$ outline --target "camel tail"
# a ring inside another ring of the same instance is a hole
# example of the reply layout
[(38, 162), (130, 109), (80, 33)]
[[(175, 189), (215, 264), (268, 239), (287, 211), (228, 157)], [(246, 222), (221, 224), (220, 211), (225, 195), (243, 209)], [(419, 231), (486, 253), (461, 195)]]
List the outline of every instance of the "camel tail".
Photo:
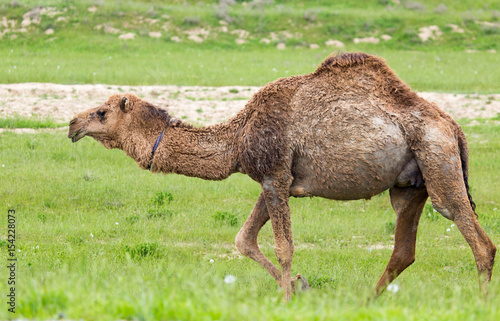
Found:
[(467, 194), (470, 204), (475, 215), (478, 216), (476, 212), (476, 205), (472, 198), (468, 181), (468, 157), (469, 155), (467, 143), (464, 132), (459, 127), (458, 134), (458, 141), (460, 153), (461, 163), (463, 175), (463, 178), (466, 189)]

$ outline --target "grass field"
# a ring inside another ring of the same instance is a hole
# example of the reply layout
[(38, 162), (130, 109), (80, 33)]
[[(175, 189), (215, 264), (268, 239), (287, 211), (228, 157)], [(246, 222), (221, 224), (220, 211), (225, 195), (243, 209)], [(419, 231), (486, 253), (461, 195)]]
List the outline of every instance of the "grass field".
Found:
[[(0, 24), (0, 55), (3, 59), (0, 68), (3, 83), (32, 82), (77, 83), (102, 83), (122, 85), (155, 84), (199, 85), (262, 85), (279, 77), (312, 72), (329, 53), (337, 51), (364, 51), (384, 57), (395, 71), (416, 90), (471, 93), (495, 93), (500, 91), (500, 73), (491, 71), (499, 65), (500, 37), (500, 5), (498, 1), (465, 1), (444, 3), (436, 0), (418, 1), (402, 1), (399, 5), (390, 0), (345, 2), (315, 1), (238, 1), (233, 5), (224, 6), (217, 1), (136, 1), (132, 2), (100, 1), (22, 1), (0, 4), (0, 16), (6, 20)], [(426, 41), (420, 37), (421, 29), (433, 25), (439, 28), (439, 33)], [(379, 44), (356, 43), (354, 38), (363, 39), (368, 37), (378, 38)], [(327, 40), (339, 40), (345, 47), (326, 46)], [(134, 39), (124, 40), (118, 37), (128, 34), (133, 35)], [(284, 50), (277, 50), (278, 43), (287, 46)], [(45, 11), (36, 11), (36, 7), (41, 4)], [(381, 36), (391, 36), (391, 40), (383, 41)], [(454, 25), (464, 32), (454, 32)]]
[[(476, 269), (472, 253), (457, 228), (426, 204), (419, 228), (416, 262), (395, 281), (400, 291), (386, 293), (373, 303), (366, 302), (390, 257), (396, 220), (386, 192), (368, 201), (340, 202), (316, 198), (291, 200), (292, 222), (296, 249), (292, 273), (303, 273), (312, 285), (311, 291), (297, 294), (286, 306), (274, 281), (257, 263), (239, 256), (233, 239), (253, 208), (261, 186), (239, 173), (220, 183), (172, 175), (154, 175), (139, 168), (119, 150), (107, 150), (89, 138), (73, 145), (63, 131), (22, 134), (6, 131), (0, 133), (0, 230), (0, 253), (4, 264), (7, 256), (7, 213), (10, 208), (16, 211), (17, 281), (17, 314), (7, 312), (6, 267), (2, 267), (0, 319), (143, 320), (500, 320), (500, 280), (497, 263), (487, 299), (479, 295)], [(225, 1), (101, 1), (20, 0), (0, 3), (0, 82), (104, 83), (122, 85), (170, 84), (185, 85), (262, 85), (279, 77), (311, 72), (335, 48), (324, 45), (330, 38), (344, 42), (346, 51), (364, 51), (383, 56), (399, 75), (416, 90), (470, 93), (500, 93), (499, 59), (496, 51), (500, 51), (499, 2), (494, 0), (445, 2), (436, 0), (416, 1), (296, 1), (238, 1), (224, 8)], [(488, 120), (463, 120), (470, 147), (470, 181), (481, 224), (496, 245), (500, 244), (500, 129), (498, 119)], [(60, 124), (44, 119), (6, 119), (0, 115), (0, 128), (54, 128)], [(275, 263), (272, 231), (267, 224), (258, 236), (262, 251)], [(23, 15), (40, 5), (46, 9), (39, 21), (22, 28)], [(420, 27), (438, 25), (443, 35), (425, 42), (418, 36)], [(191, 30), (210, 30), (210, 34), (200, 44), (188, 39)], [(393, 38), (376, 44), (354, 43), (354, 38), (373, 37), (380, 39), (385, 33)], [(236, 29), (249, 31), (244, 44), (238, 46)], [(133, 40), (117, 39), (124, 33), (136, 34)], [(464, 33), (453, 32), (450, 23), (464, 29)], [(161, 32), (160, 38), (152, 38), (149, 32)], [(280, 42), (287, 46), (283, 51), (276, 48)], [(260, 42), (268, 37), (270, 44)]]
[[(2, 216), (1, 223), (6, 229), (6, 215), (9, 208), (15, 209), (17, 217), (18, 275), (18, 316), (34, 319), (56, 318), (59, 314), (69, 319), (102, 320), (131, 319), (143, 320), (200, 319), (233, 320), (237, 319), (422, 320), (497, 320), (500, 316), (497, 303), (500, 298), (500, 280), (495, 272), (488, 299), (484, 301), (479, 294), (476, 269), (471, 251), (452, 222), (445, 219), (426, 206), (419, 230), (416, 263), (395, 281), (400, 290), (396, 293), (386, 293), (376, 302), (365, 306), (365, 301), (390, 257), (395, 218), (386, 193), (367, 201), (339, 202), (320, 199), (291, 199), (296, 250), (293, 273), (303, 273), (313, 285), (312, 291), (295, 296), (290, 304), (282, 306), (282, 296), (275, 283), (259, 265), (248, 259), (240, 259), (233, 244), (234, 237), (251, 210), (258, 196), (260, 187), (245, 176), (237, 174), (222, 182), (210, 182), (173, 175), (153, 175), (140, 169), (119, 150), (108, 151), (89, 138), (73, 146), (65, 136), (65, 132), (34, 134), (16, 134), (7, 132), (0, 134)], [(484, 125), (465, 127), (471, 150), (471, 183), (482, 225), (497, 245), (500, 241), (500, 220), (498, 215), (500, 187), (496, 175), (500, 170), (500, 129), (487, 121)], [(261, 232), (259, 241), (265, 254), (274, 259), (272, 234), (269, 225)], [(236, 281), (229, 285), (223, 281), (227, 275), (235, 275)], [(9, 318), (5, 305), (0, 311), (0, 319)], [(1, 240), (2, 253), (6, 253), (7, 241)], [(6, 284), (2, 283), (2, 293), (6, 292)]]

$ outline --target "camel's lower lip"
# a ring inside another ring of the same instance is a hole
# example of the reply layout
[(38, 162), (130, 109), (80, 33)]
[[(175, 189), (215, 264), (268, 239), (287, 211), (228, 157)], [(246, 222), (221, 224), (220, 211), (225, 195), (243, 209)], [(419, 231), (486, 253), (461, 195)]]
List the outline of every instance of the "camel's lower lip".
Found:
[(69, 135), (70, 140), (71, 139), (73, 143), (75, 143), (85, 136), (85, 133), (79, 130), (79, 131), (74, 132), (73, 134)]

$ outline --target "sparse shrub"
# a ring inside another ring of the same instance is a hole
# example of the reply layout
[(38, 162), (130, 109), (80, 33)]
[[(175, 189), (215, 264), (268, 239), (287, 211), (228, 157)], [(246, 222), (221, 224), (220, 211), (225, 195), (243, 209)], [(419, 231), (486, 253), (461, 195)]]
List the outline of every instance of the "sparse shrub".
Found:
[(408, 10), (421, 11), (425, 11), (426, 9), (426, 7), (421, 3), (417, 1), (405, 1), (403, 4), (405, 8), (410, 9)]
[(332, 287), (334, 288), (338, 285), (338, 281), (331, 277), (325, 276), (313, 276), (307, 279), (311, 287), (314, 288)]
[(129, 246), (125, 245), (125, 252), (129, 254), (131, 258), (138, 258), (138, 259), (147, 257), (149, 256), (158, 258), (160, 255), (160, 251), (159, 247), (157, 243), (142, 243), (134, 246)]
[(120, 201), (116, 201), (112, 200), (114, 201), (105, 201), (104, 204), (107, 208), (118, 208), (123, 207), (124, 203)]
[(230, 89), (229, 91), (230, 93), (234, 93), (235, 94), (240, 92), (238, 90), (233, 88), (234, 89)]
[(404, 40), (408, 43), (413, 44), (417, 44), (422, 43), (422, 41), (418, 35), (418, 32), (414, 30), (410, 29), (404, 29), (402, 33), (402, 40)]
[(436, 211), (434, 209), (432, 205), (430, 204), (426, 204), (423, 211), (423, 216), (425, 216), (428, 220), (433, 221), (435, 221), (439, 219), (440, 218), (440, 214)]
[(470, 10), (462, 14), (462, 18), (464, 23), (472, 23), (477, 20), (477, 18)]
[(46, 214), (42, 213), (40, 213), (39, 215), (38, 213), (38, 218), (43, 222), (44, 222), (48, 219), (47, 218)]
[(318, 14), (316, 10), (309, 10), (309, 9), (305, 11), (304, 15), (304, 19), (309, 22), (311, 23), (316, 21), (317, 15)]
[(154, 7), (152, 7), (147, 13), (151, 18), (155, 18), (157, 17), (157, 13), (154, 9)]
[(69, 242), (75, 245), (79, 245), (83, 243), (84, 241), (82, 237), (74, 236), (69, 236), (68, 239)]
[(390, 222), (386, 222), (385, 225), (385, 232), (386, 234), (390, 234), (391, 235), (395, 233), (395, 222), (391, 222), (393, 221)]
[(442, 3), (440, 4), (434, 9), (434, 13), (443, 14), (447, 12), (447, 8), (445, 4)]
[(157, 192), (150, 200), (152, 204), (158, 207), (162, 206), (166, 203), (168, 204), (174, 200), (173, 196), (171, 193), (167, 192)]
[(135, 224), (140, 218), (140, 216), (138, 215), (132, 215), (125, 218), (125, 220), (131, 224)]
[(498, 21), (500, 18), (500, 11), (494, 10), (492, 10), (492, 21)]
[(236, 3), (234, 0), (219, 0), (219, 4), (215, 6), (214, 6), (216, 18), (221, 19), (229, 23), (233, 21), (232, 17), (229, 14), (229, 8)]
[(216, 221), (224, 222), (231, 226), (236, 226), (238, 223), (238, 219), (234, 214), (227, 212), (222, 212), (220, 211), (215, 213), (214, 217)]
[(191, 26), (195, 26), (200, 24), (201, 20), (201, 18), (197, 16), (193, 16), (189, 17), (185, 17), (183, 20), (183, 24)]
[(36, 143), (35, 141), (31, 140), (32, 141), (27, 141), (26, 144), (27, 148), (33, 150), (35, 149), (37, 144)]
[(162, 208), (165, 204), (169, 204), (174, 199), (171, 193), (167, 192), (158, 192), (152, 197), (150, 201), (153, 205), (147, 212), (147, 219), (158, 218), (171, 217), (176, 212), (169, 210)]
[(490, 35), (496, 34), (500, 33), (500, 28), (496, 26), (481, 26), (480, 28), (485, 34)]
[(272, 0), (254, 0), (250, 2), (249, 1), (248, 5), (251, 9), (256, 10), (262, 11), (266, 5), (270, 5), (274, 3), (274, 1)]
[(82, 178), (86, 181), (91, 181), (96, 179), (97, 178), (90, 173), (91, 172), (86, 172), (86, 173)]
[(3, 247), (7, 248), (8, 247), (8, 243), (7, 240), (0, 240), (0, 248), (5, 248)]
[(172, 216), (175, 214), (175, 211), (166, 209), (162, 209), (154, 208), (155, 209), (150, 209), (146, 212), (148, 213), (147, 216), (148, 219), (159, 218), (171, 217)]

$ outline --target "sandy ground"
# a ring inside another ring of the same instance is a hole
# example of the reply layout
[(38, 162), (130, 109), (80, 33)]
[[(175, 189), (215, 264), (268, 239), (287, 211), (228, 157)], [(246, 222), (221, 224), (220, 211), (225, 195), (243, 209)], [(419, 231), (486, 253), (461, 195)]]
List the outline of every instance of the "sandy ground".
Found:
[[(42, 118), (49, 117), (57, 121), (69, 122), (74, 115), (89, 108), (103, 104), (111, 94), (131, 92), (147, 100), (157, 106), (166, 109), (176, 117), (194, 123), (211, 124), (228, 119), (244, 107), (246, 103), (259, 88), (247, 86), (211, 87), (176, 86), (122, 86), (100, 85), (65, 85), (42, 83), (24, 83), (20, 84), (0, 84), (0, 117), (11, 117), (17, 115), (25, 117), (38, 116)], [(423, 92), (418, 94), (428, 100), (436, 103), (456, 119), (469, 118), (489, 118), (497, 116), (500, 112), (500, 94), (480, 95), (471, 95)]]

